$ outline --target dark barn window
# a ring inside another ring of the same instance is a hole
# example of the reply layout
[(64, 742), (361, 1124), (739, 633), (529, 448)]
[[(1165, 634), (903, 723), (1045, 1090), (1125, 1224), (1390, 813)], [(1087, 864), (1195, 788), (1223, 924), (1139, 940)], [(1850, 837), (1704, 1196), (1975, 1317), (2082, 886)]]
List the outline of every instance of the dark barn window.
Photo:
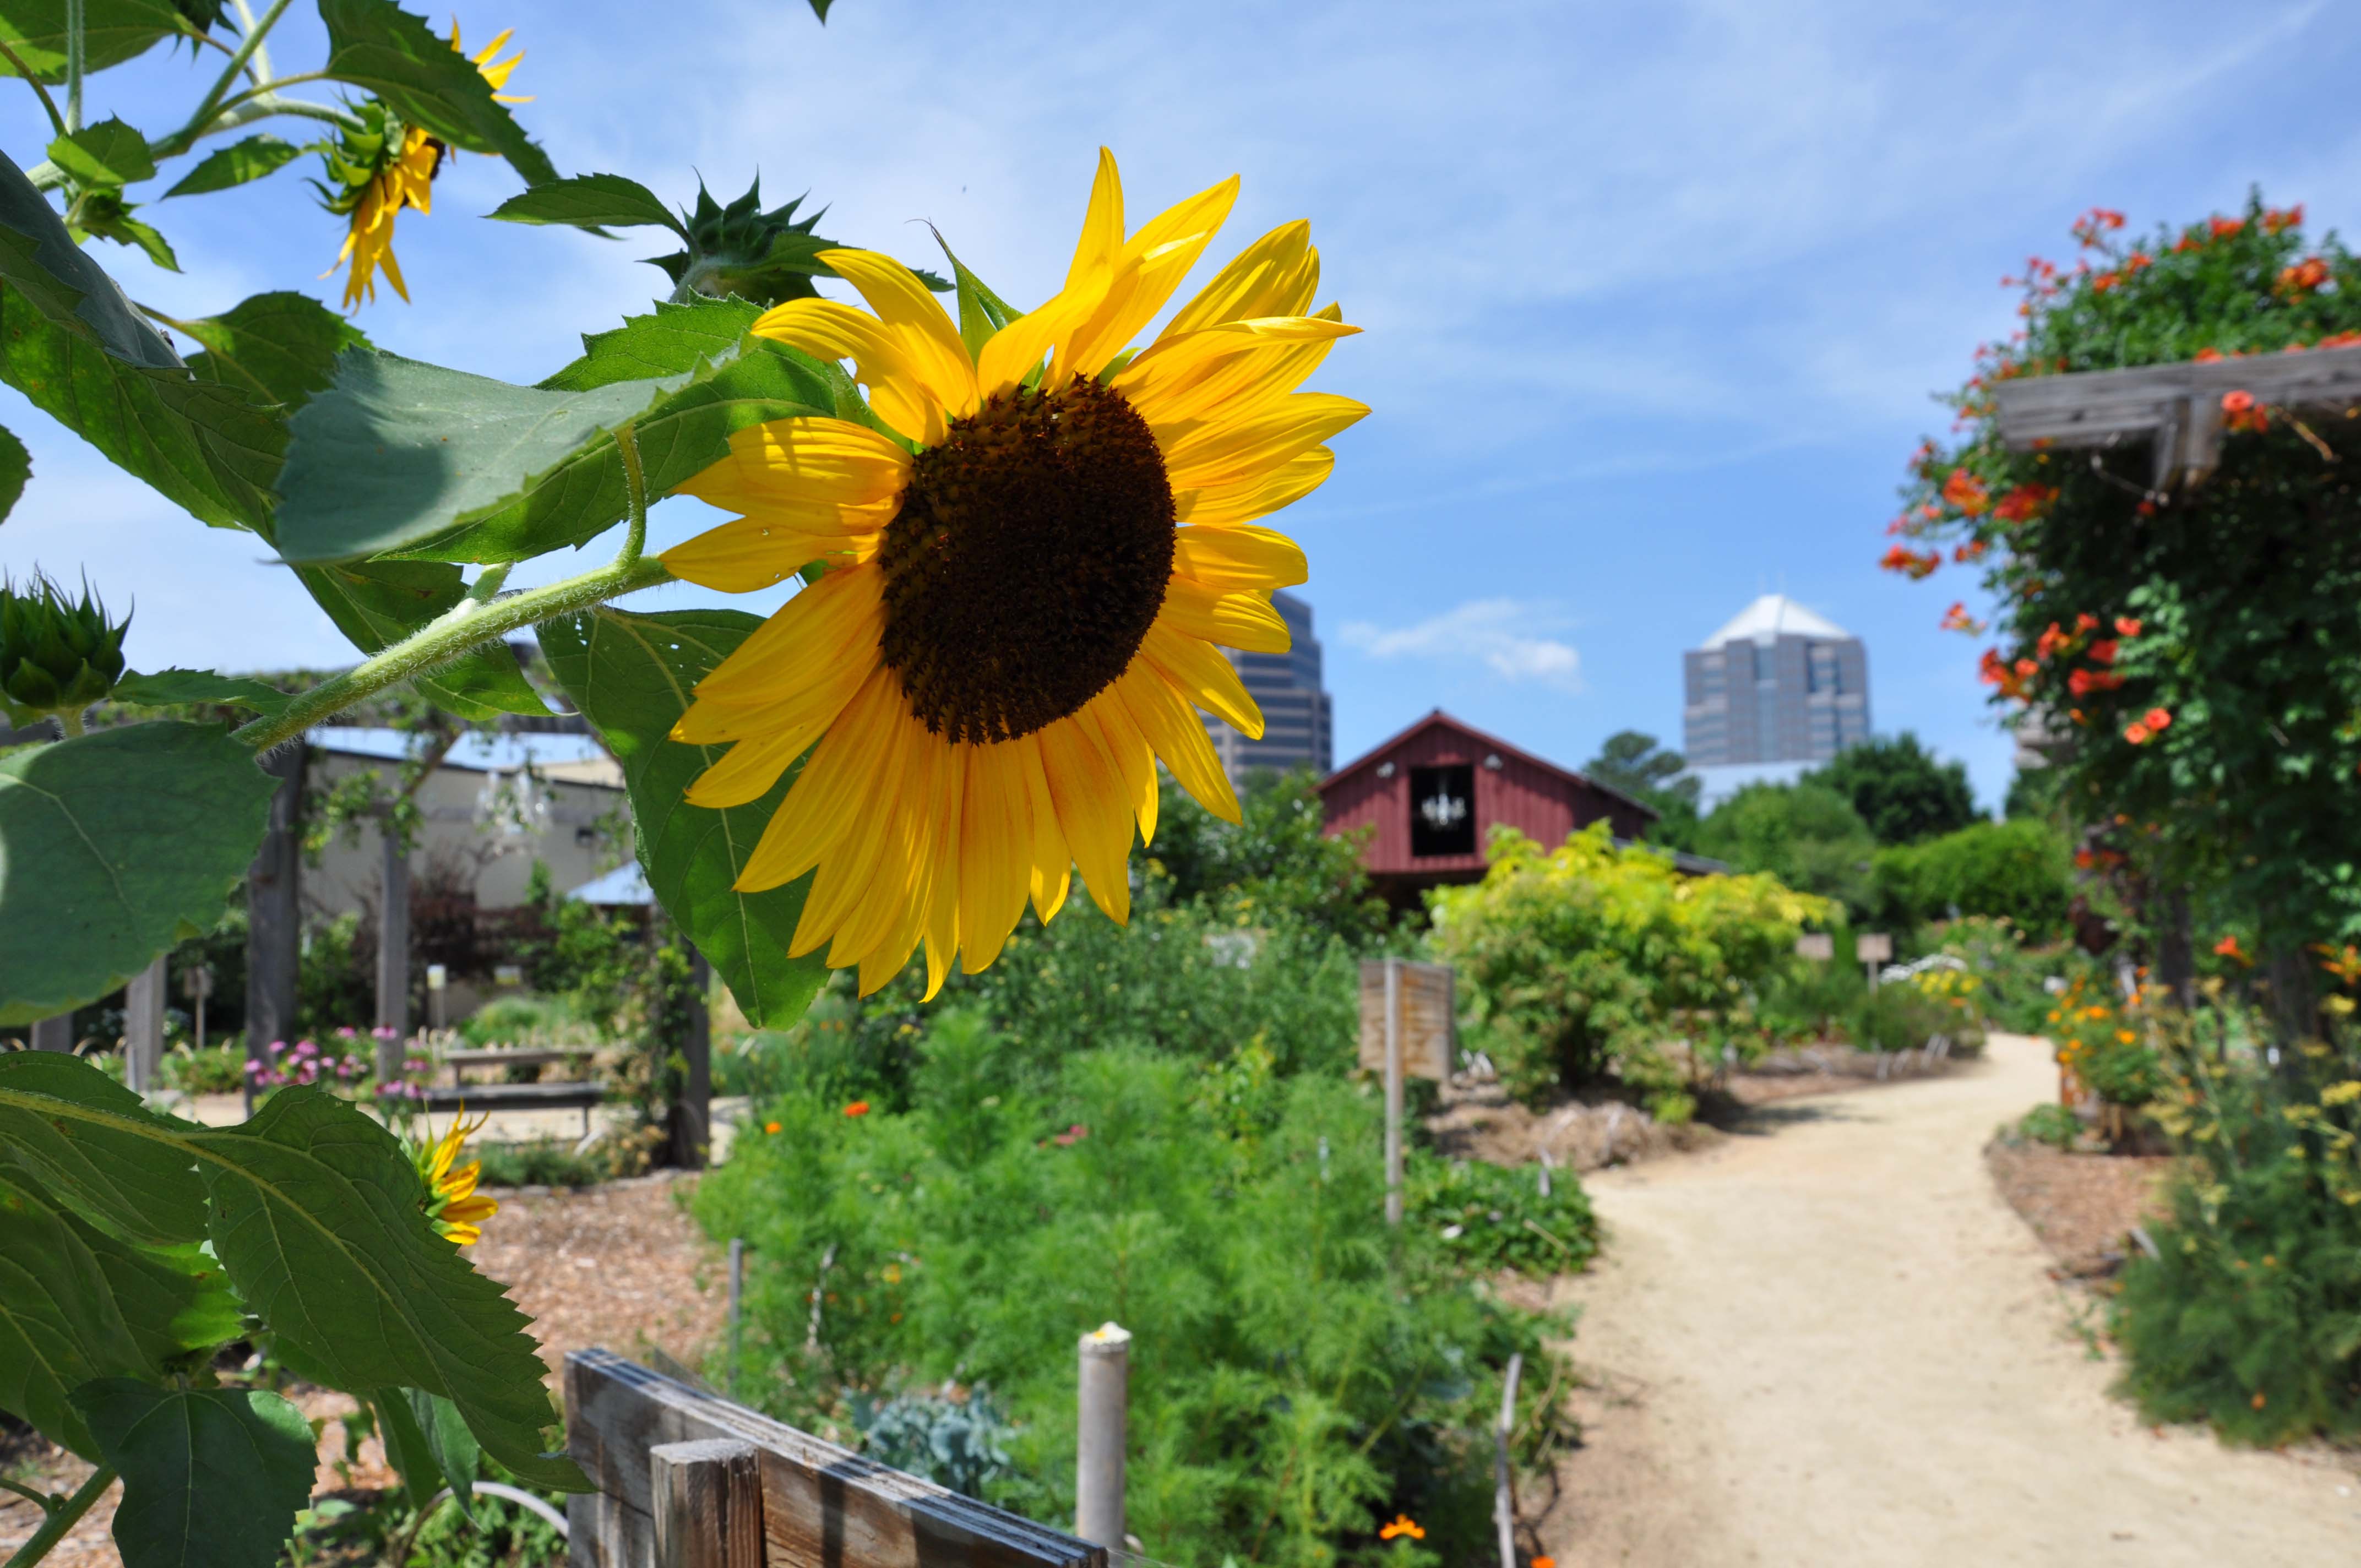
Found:
[(1411, 846), (1413, 858), (1473, 854), (1477, 846), (1473, 803), (1474, 769), (1467, 764), (1435, 767), (1415, 767), (1411, 770)]

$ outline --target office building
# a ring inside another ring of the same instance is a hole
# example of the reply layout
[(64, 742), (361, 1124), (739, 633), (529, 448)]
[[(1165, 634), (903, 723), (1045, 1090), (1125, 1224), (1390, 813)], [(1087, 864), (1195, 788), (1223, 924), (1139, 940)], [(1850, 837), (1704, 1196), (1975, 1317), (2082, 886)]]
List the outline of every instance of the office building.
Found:
[(1260, 740), (1251, 740), (1209, 714), (1203, 718), (1224, 769), (1235, 785), (1257, 767), (1280, 771), (1307, 766), (1323, 777), (1332, 769), (1331, 700), (1323, 686), (1322, 646), (1312, 634), (1312, 610), (1306, 602), (1281, 591), (1273, 595), (1272, 605), (1290, 628), (1291, 646), (1284, 655), (1224, 650), (1246, 690), (1259, 707), (1267, 727)]
[(1781, 594), (1761, 596), (1696, 650), (1685, 652), (1684, 751), (1692, 769), (1707, 769), (1747, 765), (1823, 762), (1871, 735), (1865, 648), (1860, 640)]

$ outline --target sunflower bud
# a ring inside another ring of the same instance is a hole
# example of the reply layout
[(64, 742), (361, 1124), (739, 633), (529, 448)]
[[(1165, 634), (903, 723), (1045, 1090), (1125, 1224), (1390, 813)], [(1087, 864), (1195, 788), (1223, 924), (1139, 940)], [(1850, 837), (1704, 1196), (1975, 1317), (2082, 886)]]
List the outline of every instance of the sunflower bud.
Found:
[(14, 719), (27, 719), (54, 713), (76, 713), (107, 697), (126, 670), (120, 646), (130, 621), (113, 622), (84, 585), (79, 602), (71, 599), (55, 582), (38, 574), (21, 587), (0, 578), (0, 695)]
[[(821, 213), (796, 221), (800, 197), (767, 213), (761, 210), (759, 176), (746, 193), (723, 207), (701, 185), (695, 212), (685, 214), (689, 239), (688, 249), (651, 261), (665, 271), (682, 293), (725, 299), (733, 295), (766, 308), (789, 301), (817, 297), (813, 279), (837, 276), (818, 256), (840, 246), (813, 232)], [(950, 283), (923, 270), (917, 274), (931, 290), (948, 291)]]

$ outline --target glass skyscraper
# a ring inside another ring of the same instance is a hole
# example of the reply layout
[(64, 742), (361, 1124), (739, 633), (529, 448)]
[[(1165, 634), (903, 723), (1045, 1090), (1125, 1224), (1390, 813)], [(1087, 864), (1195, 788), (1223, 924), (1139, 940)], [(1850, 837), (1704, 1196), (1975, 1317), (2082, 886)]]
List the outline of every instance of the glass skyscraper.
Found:
[(1203, 719), (1227, 774), (1237, 784), (1254, 768), (1283, 771), (1308, 765), (1321, 778), (1333, 771), (1331, 699), (1323, 687), (1322, 649), (1313, 633), (1310, 605), (1290, 594), (1279, 591), (1270, 602), (1290, 628), (1291, 647), (1286, 654), (1268, 654), (1224, 650), (1263, 714), (1266, 729), (1261, 740), (1249, 740), (1210, 714)]
[(1871, 736), (1865, 646), (1859, 639), (1782, 595), (1763, 595), (1697, 649), (1685, 652), (1684, 751), (1690, 767), (1701, 769), (1747, 764), (1820, 763)]

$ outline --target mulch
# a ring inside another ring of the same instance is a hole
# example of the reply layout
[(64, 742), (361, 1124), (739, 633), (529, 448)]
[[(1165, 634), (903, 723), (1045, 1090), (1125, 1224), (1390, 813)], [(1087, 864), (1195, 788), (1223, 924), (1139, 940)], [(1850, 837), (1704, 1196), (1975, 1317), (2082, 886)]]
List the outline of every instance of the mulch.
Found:
[[(566, 1351), (601, 1346), (642, 1359), (660, 1352), (695, 1368), (723, 1331), (727, 1305), (718, 1250), (706, 1241), (684, 1206), (696, 1179), (667, 1171), (578, 1191), (487, 1189), (502, 1205), (470, 1254), (480, 1270), (507, 1286), (513, 1299), (532, 1318), (555, 1390), (557, 1370)], [(346, 1395), (300, 1387), (289, 1394), (308, 1419), (325, 1420), (314, 1495), (389, 1487), (398, 1483), (374, 1437), (348, 1459), (338, 1417), (355, 1407)], [(90, 1474), (90, 1465), (31, 1433), (0, 1434), (0, 1464), (13, 1479), (47, 1490), (71, 1491)], [(120, 1562), (109, 1535), (119, 1488), (104, 1497), (44, 1561), (45, 1568), (97, 1568)], [(0, 1558), (29, 1538), (39, 1519), (32, 1504), (0, 1491)]]
[(2171, 1156), (2064, 1152), (2041, 1144), (1995, 1141), (1986, 1146), (1985, 1159), (2000, 1191), (2058, 1261), (2052, 1274), (2060, 1278), (2096, 1280), (2110, 1277), (2137, 1244), (2131, 1237), (2132, 1227), (2154, 1220), (2161, 1212), (2161, 1183), (2172, 1162)]

